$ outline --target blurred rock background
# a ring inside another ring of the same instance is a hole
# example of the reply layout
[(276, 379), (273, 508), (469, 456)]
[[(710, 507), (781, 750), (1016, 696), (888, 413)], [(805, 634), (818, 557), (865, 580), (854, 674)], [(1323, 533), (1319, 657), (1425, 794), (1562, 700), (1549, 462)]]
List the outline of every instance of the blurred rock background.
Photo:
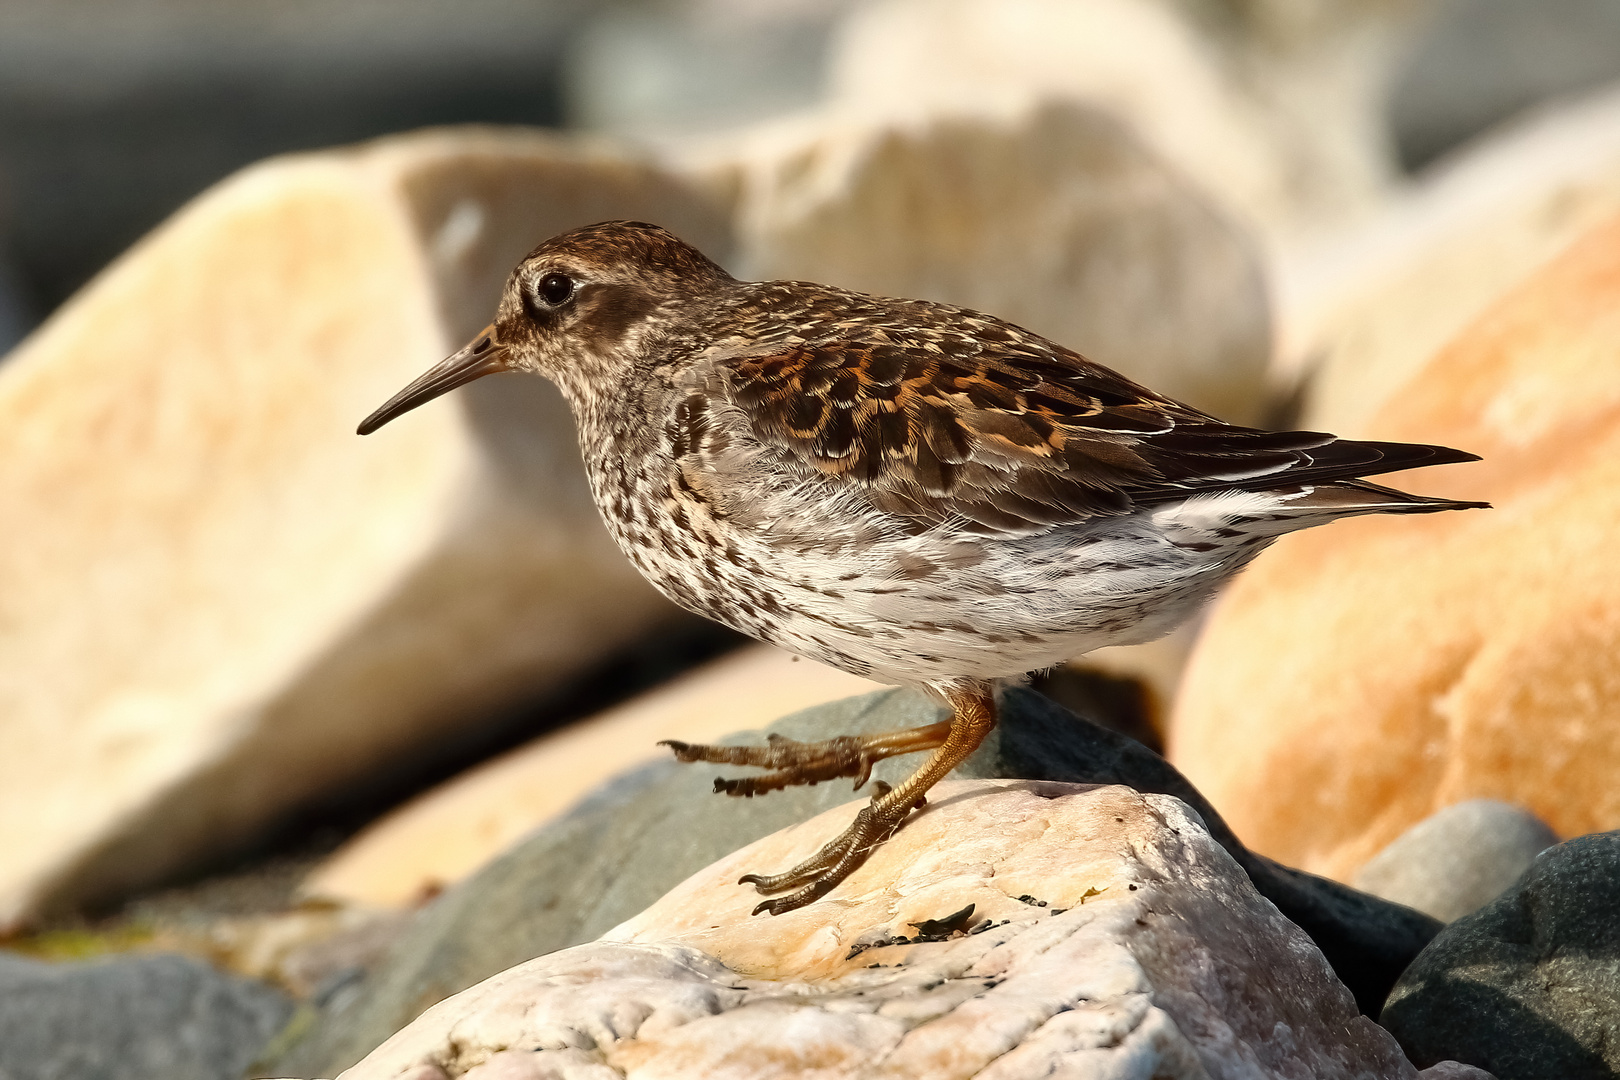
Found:
[[(0, 1015), (50, 980), (52, 1009), (133, 993), (146, 952), (179, 949), (231, 973), (209, 992), (249, 1042), (292, 1016), (266, 1063), (348, 1004), (420, 908), (576, 804), (631, 789), (657, 737), (712, 738), (868, 688), (685, 618), (645, 588), (609, 546), (584, 497), (565, 411), (546, 385), (492, 380), (363, 442), (352, 421), (481, 325), (510, 263), (549, 232), (615, 215), (664, 221), (744, 276), (800, 277), (987, 308), (1229, 419), (1465, 445), (1492, 460), (1411, 480), (1420, 489), (1497, 502), (1493, 516), (1341, 526), (1279, 545), (1207, 620), (1158, 644), (1088, 656), (1039, 684), (1053, 698), (1167, 752), (1256, 850), (1453, 919), (1482, 907), (1557, 837), (1620, 826), (1605, 777), (1619, 748), (1612, 576), (1597, 553), (1616, 522), (1597, 448), (1617, 432), (1611, 219), (1620, 214), (1620, 6), (1598, 0), (505, 0), (233, 4), (212, 0), (0, 0), (0, 574), (0, 922), (16, 950), (54, 960), (136, 950), (79, 982), (29, 966), (0, 969)], [(156, 1061), (172, 1075), (235, 1076), (256, 1055), (202, 1045)], [(0, 1072), (45, 1075), (9, 1058), (0, 1038)], [(91, 1075), (122, 1075), (114, 1048)]]

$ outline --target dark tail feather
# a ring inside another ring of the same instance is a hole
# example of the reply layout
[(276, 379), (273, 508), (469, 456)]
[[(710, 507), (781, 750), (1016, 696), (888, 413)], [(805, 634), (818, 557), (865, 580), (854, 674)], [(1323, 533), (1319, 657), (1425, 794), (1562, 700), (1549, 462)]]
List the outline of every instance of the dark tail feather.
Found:
[[(1353, 480), (1361, 477), (1428, 466), (1480, 460), (1478, 455), (1442, 446), (1410, 443), (1344, 440), (1322, 435), (1322, 439), (1332, 439), (1318, 446), (1298, 448), (1275, 455), (1285, 462), (1291, 457), (1295, 463), (1267, 471), (1256, 470), (1257, 475), (1214, 478), (1205, 481), (1166, 486), (1162, 492), (1142, 493), (1149, 499), (1155, 496), (1179, 497), (1206, 492), (1226, 490), (1266, 491), (1299, 484), (1318, 485)], [(1299, 432), (1286, 434), (1304, 436), (1318, 433)]]
[[(1440, 497), (1420, 496), (1361, 480), (1340, 482), (1339, 487), (1378, 496), (1389, 501), (1379, 507), (1379, 512), (1390, 513), (1428, 513), (1451, 510), (1480, 509), (1491, 508), (1491, 504), (1483, 501), (1454, 500)], [(1479, 460), (1473, 455), (1467, 455), (1456, 460)]]
[(1478, 455), (1442, 446), (1410, 443), (1348, 440), (1339, 439), (1321, 446), (1297, 452), (1305, 460), (1284, 474), (1290, 482), (1317, 484), (1353, 479), (1414, 468), (1479, 460)]

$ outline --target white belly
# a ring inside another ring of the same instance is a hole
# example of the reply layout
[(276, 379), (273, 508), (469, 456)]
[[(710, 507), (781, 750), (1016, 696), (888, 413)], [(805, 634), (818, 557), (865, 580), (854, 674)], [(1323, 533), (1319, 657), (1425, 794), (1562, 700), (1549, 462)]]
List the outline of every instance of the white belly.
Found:
[(1264, 542), (1200, 550), (1176, 544), (1150, 513), (1050, 531), (1037, 537), (988, 539), (965, 537), (943, 528), (913, 536), (897, 535), (890, 520), (852, 503), (831, 529), (823, 507), (809, 521), (779, 496), (773, 512), (760, 512), (757, 525), (695, 516), (687, 506), (681, 524), (666, 518), (633, 535), (614, 527), (621, 546), (655, 585), (676, 602), (752, 636), (859, 675), (902, 685), (1013, 677), (1058, 664), (1095, 648), (1153, 640), (1191, 616)]

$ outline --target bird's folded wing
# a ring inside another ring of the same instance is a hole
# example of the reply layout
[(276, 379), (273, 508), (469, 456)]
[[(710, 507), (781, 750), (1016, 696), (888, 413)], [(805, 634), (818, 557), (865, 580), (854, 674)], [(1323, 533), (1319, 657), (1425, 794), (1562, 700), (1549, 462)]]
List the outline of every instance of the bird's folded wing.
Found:
[(1473, 457), (1443, 448), (1341, 440), (1316, 432), (1265, 432), (1226, 424), (1041, 339), (1010, 334), (1006, 341), (822, 341), (725, 359), (718, 364), (725, 392), (757, 440), (806, 470), (861, 490), (876, 508), (925, 524), (950, 521), (993, 535), (1027, 535), (1209, 490), (1282, 488)]

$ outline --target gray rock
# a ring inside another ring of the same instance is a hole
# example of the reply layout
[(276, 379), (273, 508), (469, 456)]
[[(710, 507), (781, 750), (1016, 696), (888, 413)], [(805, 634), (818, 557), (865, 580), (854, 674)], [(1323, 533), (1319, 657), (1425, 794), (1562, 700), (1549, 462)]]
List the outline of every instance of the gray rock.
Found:
[(47, 964), (0, 951), (0, 1078), (15, 1080), (236, 1080), (289, 1018), (293, 1007), (284, 995), (262, 983), (223, 974), (196, 960), (168, 954), (138, 955), (84, 963)]
[(1480, 909), (1507, 889), (1529, 868), (1538, 854), (1559, 841), (1557, 835), (1530, 811), (1515, 805), (1491, 799), (1476, 799), (1446, 807), (1406, 831), (1363, 866), (1352, 883), (1359, 889), (1449, 922)]
[[(853, 798), (845, 782), (783, 791), (743, 804), (712, 796), (712, 778), (736, 770), (663, 762), (622, 778), (440, 898), (427, 910), (344, 1010), (329, 1010), (275, 1067), (277, 1075), (330, 1075), (351, 1065), (430, 1006), (523, 960), (595, 939), (722, 855)], [(1315, 940), (1365, 1013), (1375, 1014), (1396, 978), (1441, 926), (1422, 914), (1272, 862), (1243, 848), (1213, 808), (1164, 760), (1132, 740), (1080, 719), (1035, 692), (1016, 687), (1003, 695), (1001, 724), (955, 775), (959, 778), (1005, 778), (1123, 784), (1141, 791), (1172, 795), (1188, 803), (1266, 897)], [(937, 705), (896, 689), (820, 706), (780, 720), (766, 730), (804, 739), (917, 726), (941, 718)], [(915, 758), (880, 762), (873, 777), (896, 784), (916, 766)], [(744, 731), (725, 742), (757, 742), (763, 734)]]
[(1484, 0), (1442, 0), (1410, 45), (1389, 91), (1389, 120), (1398, 153), (1408, 168), (1421, 167), (1471, 137), (1524, 110), (1602, 86), (1620, 76), (1620, 6), (1609, 0), (1540, 0), (1531, 4)]
[(1480, 910), (1451, 924), (1426, 948), (1396, 985), (1380, 1019), (1418, 1066), (1444, 1058), (1471, 1063), (1511, 1080), (1574, 1080), (1585, 1077), (1611, 1077), (1620, 1072), (1620, 908), (1614, 899), (1620, 884), (1620, 831), (1579, 837), (1541, 853), (1525, 876), (1509, 891)]

